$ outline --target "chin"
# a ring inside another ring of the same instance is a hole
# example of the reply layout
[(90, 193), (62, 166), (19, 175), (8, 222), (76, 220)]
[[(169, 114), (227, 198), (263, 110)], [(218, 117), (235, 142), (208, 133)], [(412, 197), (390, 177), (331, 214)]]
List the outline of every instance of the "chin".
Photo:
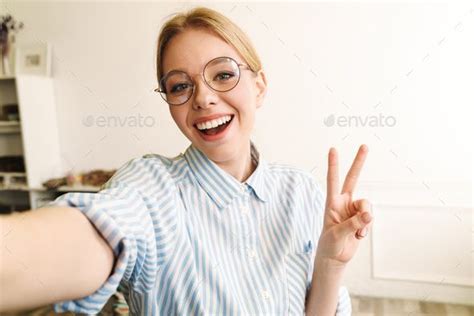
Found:
[(215, 162), (221, 162), (229, 160), (233, 157), (235, 153), (234, 153), (232, 149), (228, 150), (225, 150), (221, 145), (220, 149), (219, 147), (208, 150), (205, 153), (208, 158)]

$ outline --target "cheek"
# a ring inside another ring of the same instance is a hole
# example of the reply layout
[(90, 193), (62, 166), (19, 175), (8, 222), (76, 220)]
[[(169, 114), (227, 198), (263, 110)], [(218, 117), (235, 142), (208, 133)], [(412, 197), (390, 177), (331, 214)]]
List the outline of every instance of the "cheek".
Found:
[(256, 102), (255, 98), (253, 98), (250, 87), (243, 85), (239, 83), (238, 87), (234, 88), (233, 90), (229, 91), (225, 97), (225, 101), (233, 107), (239, 112), (243, 115), (248, 115), (247, 112), (251, 111), (254, 106), (255, 108)]
[(171, 108), (170, 113), (177, 126), (184, 132), (187, 128), (187, 121), (186, 123), (187, 116), (187, 112), (180, 109), (172, 109)]
[(247, 122), (248, 120), (252, 121), (255, 114), (256, 106), (256, 99), (252, 93), (251, 87), (244, 85), (240, 85), (228, 93), (227, 97), (226, 102), (236, 109), (240, 117), (245, 121), (240, 124), (245, 124), (247, 123), (252, 124), (252, 122)]

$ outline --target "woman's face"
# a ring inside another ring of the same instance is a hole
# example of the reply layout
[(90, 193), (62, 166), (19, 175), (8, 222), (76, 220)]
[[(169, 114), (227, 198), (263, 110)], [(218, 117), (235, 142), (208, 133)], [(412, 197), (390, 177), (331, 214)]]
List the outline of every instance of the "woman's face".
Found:
[[(177, 125), (184, 135), (199, 149), (215, 162), (223, 162), (240, 157), (245, 146), (249, 146), (250, 135), (254, 125), (256, 109), (262, 105), (266, 89), (266, 82), (263, 70), (255, 74), (244, 66), (240, 68), (240, 81), (232, 90), (225, 92), (217, 92), (208, 87), (201, 76), (204, 66), (212, 59), (223, 56), (230, 57), (240, 63), (246, 64), (244, 60), (233, 47), (212, 32), (201, 29), (189, 29), (172, 38), (165, 50), (163, 56), (163, 73), (165, 74), (172, 70), (177, 69), (184, 71), (192, 78), (195, 84), (195, 92), (186, 103), (176, 106), (169, 105), (170, 112)], [(223, 132), (212, 139), (203, 135), (196, 126), (196, 121), (211, 116), (222, 117), (228, 115), (233, 116), (232, 120)]]

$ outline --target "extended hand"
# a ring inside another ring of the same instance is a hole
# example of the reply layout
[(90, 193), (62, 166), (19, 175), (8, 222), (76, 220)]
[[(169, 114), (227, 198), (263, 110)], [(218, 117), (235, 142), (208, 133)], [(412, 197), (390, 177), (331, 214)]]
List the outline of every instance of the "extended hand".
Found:
[(345, 266), (353, 257), (358, 247), (360, 240), (367, 234), (372, 222), (372, 217), (370, 213), (370, 204), (368, 200), (364, 199), (353, 201), (352, 196), (354, 188), (368, 152), (368, 147), (365, 145), (361, 145), (355, 159), (345, 179), (342, 190), (339, 194), (338, 156), (337, 151), (333, 148), (330, 149), (328, 156), (327, 194), (323, 228), (319, 241), (317, 252), (317, 259), (322, 259), (336, 266)]

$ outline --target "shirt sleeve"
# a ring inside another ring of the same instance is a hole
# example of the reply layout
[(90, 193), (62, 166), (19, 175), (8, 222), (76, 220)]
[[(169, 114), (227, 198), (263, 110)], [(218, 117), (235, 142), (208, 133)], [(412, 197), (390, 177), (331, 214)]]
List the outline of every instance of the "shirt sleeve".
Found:
[[(314, 209), (315, 216), (313, 222), (313, 236), (315, 236), (314, 244), (317, 245), (322, 231), (324, 222), (325, 202), (325, 194), (322, 190), (319, 184), (315, 181), (316, 180), (312, 181), (314, 189), (313, 190), (314, 194), (312, 198)], [(348, 290), (345, 286), (340, 286), (338, 294), (338, 302), (335, 316), (348, 316), (352, 315), (352, 308), (350, 296)], [(307, 281), (307, 294), (311, 286), (314, 267), (314, 263), (310, 270)], [(317, 248), (313, 253), (312, 262), (314, 262), (317, 250)]]
[(118, 170), (114, 175), (103, 187), (98, 193), (68, 193), (61, 196), (47, 206), (70, 206), (79, 209), (89, 220), (110, 246), (114, 253), (115, 261), (112, 273), (101, 287), (89, 296), (79, 299), (60, 302), (54, 304), (54, 312), (63, 312), (70, 311), (75, 313), (98, 314), (108, 300), (116, 291), (121, 281), (126, 281), (133, 285), (146, 286), (146, 282), (142, 282), (143, 275), (157, 270), (156, 253), (156, 244), (153, 225), (146, 199), (133, 179), (139, 179), (143, 181), (142, 173), (145, 174), (139, 158), (131, 161)]

